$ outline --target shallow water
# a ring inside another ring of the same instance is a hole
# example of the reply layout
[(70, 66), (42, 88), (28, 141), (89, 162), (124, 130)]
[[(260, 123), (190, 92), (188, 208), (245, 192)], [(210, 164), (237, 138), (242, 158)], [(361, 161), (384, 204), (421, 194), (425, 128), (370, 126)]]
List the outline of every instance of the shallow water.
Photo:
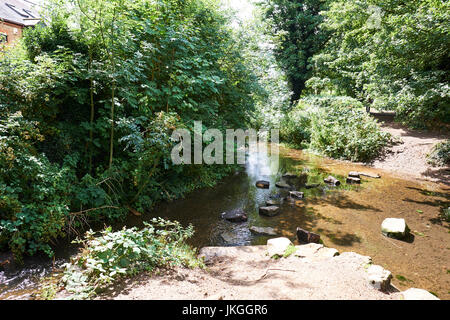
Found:
[[(299, 160), (281, 156), (279, 166), (273, 165), (271, 157), (258, 153), (248, 155), (246, 166), (242, 171), (225, 179), (214, 188), (195, 191), (185, 198), (171, 203), (163, 203), (150, 213), (149, 217), (160, 216), (172, 220), (178, 220), (184, 225), (193, 224), (197, 232), (191, 240), (192, 244), (197, 247), (210, 246), (236, 246), (265, 244), (269, 237), (255, 236), (249, 230), (249, 226), (276, 227), (284, 234), (294, 232), (297, 226), (303, 225), (308, 218), (302, 212), (302, 208), (286, 203), (281, 204), (282, 214), (275, 217), (264, 217), (259, 215), (258, 208), (265, 205), (266, 200), (287, 196), (288, 191), (276, 187), (275, 183), (281, 179), (282, 173), (289, 172), (299, 174), (308, 173), (308, 183), (316, 183), (322, 181), (327, 174), (318, 169), (319, 158), (311, 156), (307, 159)], [(318, 188), (308, 189), (299, 187), (297, 190), (304, 192), (306, 199), (319, 199), (330, 197), (332, 194), (339, 193), (346, 189), (359, 189), (355, 187), (342, 186), (338, 188), (328, 186), (323, 184)], [(238, 208), (243, 208), (250, 219), (245, 223), (231, 223), (220, 218), (220, 214)], [(257, 180), (265, 180), (270, 182), (270, 189), (260, 189), (256, 187)], [(141, 217), (130, 217), (126, 225), (140, 225)], [(343, 182), (343, 176), (337, 176)], [(307, 203), (307, 200), (301, 202)]]
[[(450, 205), (449, 187), (433, 183), (406, 180), (399, 176), (350, 163), (330, 160), (291, 149), (281, 148), (279, 168), (275, 166), (271, 158), (259, 153), (249, 154), (246, 166), (238, 173), (225, 179), (214, 188), (204, 189), (193, 192), (184, 199), (159, 205), (151, 212), (142, 217), (129, 216), (126, 226), (142, 226), (142, 221), (157, 216), (179, 221), (184, 225), (193, 224), (197, 232), (190, 241), (195, 247), (250, 245), (266, 244), (268, 237), (254, 235), (249, 230), (250, 226), (274, 227), (281, 235), (295, 241), (295, 228), (300, 227), (319, 233), (326, 246), (337, 248), (340, 252), (352, 251), (372, 257), (374, 262), (383, 266), (392, 272), (395, 278), (394, 283), (399, 289), (418, 287), (433, 291), (442, 299), (448, 299), (450, 286), (450, 237), (448, 224), (439, 219), (440, 209)], [(305, 199), (292, 204), (284, 203), (281, 207), (281, 214), (275, 217), (261, 217), (257, 210), (272, 196), (282, 196), (286, 194), (274, 185), (285, 172), (308, 175), (308, 184), (321, 183), (320, 188), (308, 189), (299, 184), (297, 189), (305, 193)], [(35, 288), (39, 278), (51, 271), (51, 262), (40, 261), (14, 274), (0, 273), (0, 299), (24, 297)], [(389, 217), (404, 217), (413, 232), (407, 242), (384, 238), (380, 232), (381, 221)], [(362, 186), (346, 186), (345, 177), (349, 171), (361, 171), (381, 174), (381, 179), (363, 178)], [(220, 213), (242, 207), (248, 214), (248, 223), (233, 223), (221, 220)], [(331, 173), (343, 183), (340, 187), (331, 187), (324, 184), (322, 179)], [(270, 181), (270, 189), (257, 189), (255, 183), (259, 180)], [(59, 257), (68, 258), (66, 252)]]

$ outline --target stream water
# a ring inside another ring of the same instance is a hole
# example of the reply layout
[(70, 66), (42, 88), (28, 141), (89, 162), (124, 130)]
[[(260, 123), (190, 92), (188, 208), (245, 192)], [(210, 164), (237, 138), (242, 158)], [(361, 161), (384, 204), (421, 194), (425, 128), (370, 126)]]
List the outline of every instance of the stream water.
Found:
[[(450, 237), (448, 223), (440, 219), (440, 210), (450, 205), (449, 187), (429, 182), (420, 182), (350, 163), (330, 160), (291, 149), (281, 148), (279, 167), (273, 165), (271, 158), (259, 153), (249, 154), (245, 167), (239, 172), (223, 180), (214, 188), (198, 190), (179, 200), (169, 203), (162, 203), (143, 217), (130, 216), (125, 224), (129, 226), (142, 226), (142, 222), (156, 216), (179, 221), (184, 225), (193, 224), (196, 232), (190, 243), (196, 247), (211, 246), (236, 246), (265, 244), (268, 237), (252, 234), (248, 228), (252, 226), (275, 228), (280, 236), (285, 236), (295, 241), (295, 230), (299, 227), (319, 233), (326, 246), (337, 248), (340, 252), (351, 251), (371, 256), (374, 262), (383, 266), (394, 274), (394, 284), (400, 289), (412, 287), (424, 288), (435, 293), (442, 299), (450, 299)], [(21, 269), (0, 273), (0, 299), (27, 298), (37, 288), (40, 278), (51, 273), (54, 266), (58, 266), (76, 252), (76, 248), (66, 245), (57, 252), (55, 262), (42, 258), (30, 258)], [(322, 183), (318, 188), (306, 189), (303, 184), (297, 189), (305, 193), (305, 199), (294, 203), (284, 203), (281, 207), (281, 214), (275, 217), (264, 217), (259, 215), (258, 210), (269, 198), (283, 196), (283, 191), (274, 185), (285, 172), (307, 175), (307, 184)], [(384, 238), (380, 232), (381, 221), (389, 217), (404, 217), (412, 231), (412, 236), (405, 241)], [(362, 171), (381, 174), (381, 179), (364, 178), (361, 186), (346, 186), (345, 177), (349, 171)], [(248, 215), (248, 221), (244, 223), (231, 223), (220, 218), (221, 213), (242, 207)], [(323, 179), (331, 173), (342, 182), (341, 187), (332, 187), (323, 183)], [(255, 186), (257, 180), (270, 180), (270, 189), (260, 189)]]

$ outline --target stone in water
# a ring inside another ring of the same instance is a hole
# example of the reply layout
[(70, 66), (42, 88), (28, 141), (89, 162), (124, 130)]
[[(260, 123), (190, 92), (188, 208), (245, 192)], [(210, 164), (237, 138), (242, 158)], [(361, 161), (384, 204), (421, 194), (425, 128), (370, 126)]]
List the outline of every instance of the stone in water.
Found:
[(274, 228), (268, 227), (261, 227), (253, 226), (248, 229), (253, 233), (254, 233), (258, 235), (264, 235), (273, 236), (277, 235), (277, 234)]
[(367, 269), (368, 275), (368, 280), (371, 285), (375, 288), (381, 291), (385, 292), (389, 289), (391, 280), (392, 279), (392, 275), (390, 271), (386, 270), (382, 267), (377, 265), (372, 265)]
[(300, 200), (304, 198), (304, 193), (302, 192), (295, 191), (291, 191), (290, 193), (290, 197), (294, 199)]
[(231, 211), (222, 213), (221, 216), (224, 219), (231, 222), (245, 222), (249, 219), (243, 209), (236, 209)]
[(270, 182), (262, 180), (261, 181), (257, 181), (256, 183), (256, 187), (264, 189), (268, 189), (270, 186)]
[(346, 181), (347, 184), (361, 184), (361, 179), (359, 178), (352, 177), (348, 177)]
[(313, 233), (298, 227), (297, 230), (297, 237), (300, 242), (307, 243), (319, 243), (320, 241), (320, 235)]
[(271, 217), (275, 216), (279, 214), (279, 207), (275, 206), (270, 206), (266, 207), (260, 207), (259, 210), (259, 214), (265, 216)]

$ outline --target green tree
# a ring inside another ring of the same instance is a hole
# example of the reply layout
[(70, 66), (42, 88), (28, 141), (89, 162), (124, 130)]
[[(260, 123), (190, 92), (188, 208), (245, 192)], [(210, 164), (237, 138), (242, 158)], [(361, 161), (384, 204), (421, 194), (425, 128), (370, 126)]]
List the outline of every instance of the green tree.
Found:
[(287, 76), (293, 93), (291, 100), (295, 101), (299, 99), (305, 87), (305, 83), (311, 76), (312, 70), (311, 59), (315, 54), (319, 52), (327, 38), (327, 33), (318, 27), (324, 19), (319, 12), (325, 9), (326, 1), (322, 0), (263, 0), (262, 4), (266, 11), (265, 16), (270, 22), (271, 28), (269, 32), (277, 35), (279, 39), (275, 52), (277, 59)]
[[(55, 0), (47, 6), (47, 24), (26, 30), (23, 45), (3, 54), (0, 60), (0, 148), (15, 156), (0, 158), (0, 246), (13, 248), (16, 254), (41, 250), (51, 254), (50, 243), (64, 234), (78, 232), (89, 222), (123, 219), (130, 211), (144, 213), (161, 200), (171, 200), (197, 188), (212, 185), (232, 171), (232, 166), (174, 166), (169, 155), (175, 143), (171, 138), (172, 132), (178, 128), (192, 128), (195, 120), (203, 120), (204, 128), (213, 127), (220, 129), (246, 127), (254, 110), (255, 77), (241, 54), (237, 40), (229, 25), (229, 19), (222, 13), (219, 0), (142, 0), (134, 1), (112, 0)], [(41, 136), (30, 148), (22, 148), (27, 126), (10, 128), (11, 123), (17, 123), (15, 114), (25, 124), (32, 124)]]
[(450, 60), (450, 35), (449, 31), (450, 19), (449, 1), (433, 0), (404, 1), (396, 0), (358, 0), (343, 1), (332, 1), (328, 10), (323, 13), (325, 19), (320, 28), (332, 34), (323, 51), (314, 57), (315, 75), (307, 84), (316, 90), (354, 97), (367, 105), (380, 109), (396, 110), (400, 120), (414, 127), (436, 127), (440, 122), (450, 123), (450, 95), (448, 83)]

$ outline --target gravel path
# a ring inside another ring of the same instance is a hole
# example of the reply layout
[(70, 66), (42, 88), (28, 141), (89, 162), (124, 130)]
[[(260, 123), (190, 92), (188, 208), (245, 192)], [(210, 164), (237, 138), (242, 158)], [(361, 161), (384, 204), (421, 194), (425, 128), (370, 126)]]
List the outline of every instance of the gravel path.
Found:
[(124, 299), (139, 300), (146, 299), (239, 300), (275, 300), (332, 299), (356, 299), (383, 300), (400, 299), (401, 295), (393, 287), (390, 293), (384, 293), (374, 288), (369, 284), (366, 269), (371, 257), (362, 256), (352, 252), (342, 254), (336, 257), (324, 257), (319, 254), (320, 250), (308, 253), (301, 257), (292, 255), (288, 258), (270, 259), (266, 254), (266, 246), (245, 247), (206, 248), (201, 252), (207, 252), (207, 270), (195, 269), (197, 270), (176, 269), (153, 277), (141, 276), (122, 284), (106, 294), (101, 299)]
[(450, 167), (432, 167), (427, 162), (427, 156), (436, 144), (450, 138), (448, 135), (432, 132), (427, 132), (414, 130), (410, 130), (400, 124), (393, 122), (391, 117), (378, 117), (374, 116), (380, 120), (382, 130), (389, 133), (398, 138), (401, 142), (389, 148), (384, 156), (378, 159), (371, 164), (373, 167), (394, 172), (400, 175), (405, 175), (410, 176), (419, 180), (425, 180), (442, 183), (450, 185)]

